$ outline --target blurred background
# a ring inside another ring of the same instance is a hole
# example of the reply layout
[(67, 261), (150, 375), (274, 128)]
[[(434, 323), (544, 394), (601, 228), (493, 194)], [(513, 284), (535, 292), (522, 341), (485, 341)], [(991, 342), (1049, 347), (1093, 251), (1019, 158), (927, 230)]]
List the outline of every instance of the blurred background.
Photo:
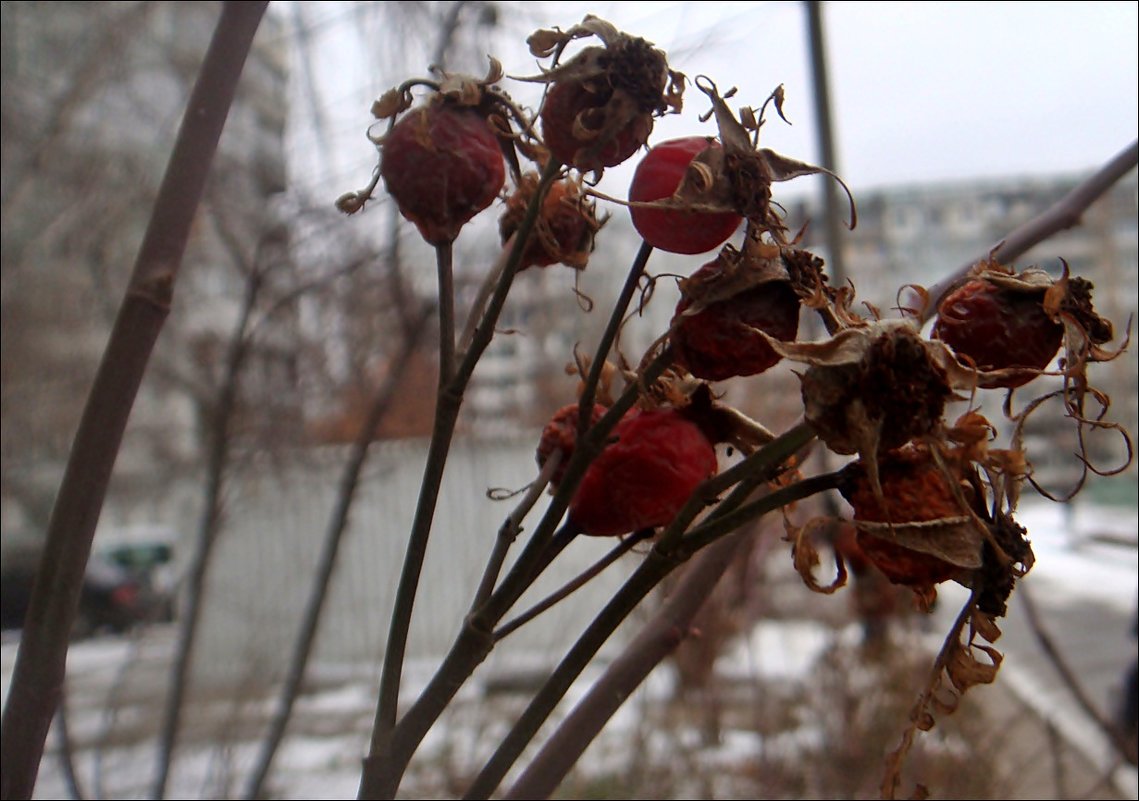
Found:
[[(763, 127), (760, 144), (802, 161), (822, 162), (806, 4), (797, 2), (657, 3), (273, 2), (242, 78), (166, 325), (135, 407), (97, 534), (79, 632), (110, 649), (93, 653), (92, 725), (79, 738), (89, 758), (112, 741), (135, 746), (153, 735), (153, 721), (125, 732), (112, 703), (132, 681), (158, 697), (192, 566), (204, 566), (192, 699), (224, 698), (229, 722), (248, 714), (251, 741), (261, 723), (243, 704), (271, 692), (281, 677), (316, 567), (347, 451), (383, 386), (398, 386), (377, 426), (313, 653), (313, 676), (374, 680), (430, 430), (435, 381), (434, 330), (409, 312), (434, 293), (433, 254), (381, 194), (350, 219), (333, 209), (338, 195), (367, 185), (377, 162), (368, 107), (382, 92), (436, 64), (481, 76), (492, 53), (513, 77), (539, 72), (523, 41), (537, 27), (570, 27), (591, 12), (657, 44), (689, 79), (705, 74), (738, 106), (758, 106), (782, 83), (790, 125), (774, 116)], [(777, 188), (792, 230), (806, 225), (805, 246), (842, 268), (862, 299), (888, 312), (903, 284), (928, 284), (985, 253), (1013, 228), (1043, 211), (1137, 137), (1139, 6), (1130, 2), (1068, 3), (821, 3), (836, 169), (854, 193), (860, 224), (827, 242), (823, 179), (801, 178)], [(218, 9), (216, 2), (3, 3), (1, 515), (5, 628), (19, 629), (31, 571), (77, 424)], [(528, 270), (516, 282), (494, 343), (473, 377), (447, 475), (409, 653), (428, 665), (450, 645), (507, 505), (487, 500), (488, 489), (519, 489), (534, 476), (533, 450), (541, 424), (574, 396), (577, 379), (564, 371), (576, 345), (591, 350), (639, 244), (623, 207), (602, 201), (609, 218), (587, 270)], [(842, 627), (885, 608), (919, 639), (904, 596), (862, 604), (812, 597), (791, 582), (774, 523), (710, 611), (701, 645), (678, 657), (668, 695), (721, 711), (704, 696), (720, 662), (760, 620), (809, 619), (832, 639), (818, 688), (847, 668)], [(1119, 476), (1091, 478), (1080, 496), (1043, 524), (1063, 548), (1112, 541), (1127, 574), (1110, 615), (1090, 606), (1105, 642), (1091, 694), (1109, 717), (1134, 640), (1128, 634), (1133, 606), (1138, 471), (1133, 464)], [(1139, 197), (1134, 170), (1088, 211), (1081, 225), (1050, 239), (1018, 262), (1060, 272), (1060, 258), (1096, 285), (1096, 308), (1116, 323), (1118, 346), (1139, 304)], [(587, 595), (554, 609), (547, 624), (521, 629), (486, 667), (487, 685), (523, 686), (555, 659), (636, 563), (630, 561), (602, 576)], [(1059, 496), (1080, 481), (1074, 433), (1057, 402), (1038, 411), (1028, 432), (1037, 481)], [(702, 259), (657, 253), (650, 265), (656, 291), (620, 336), (619, 353), (634, 365), (670, 320), (677, 296), (674, 277), (690, 274)], [(795, 375), (782, 368), (717, 389), (773, 430), (788, 428), (801, 413)], [(739, 792), (862, 794), (878, 780), (852, 768), (824, 788), (788, 776), (803, 752), (772, 747)], [(467, 308), (500, 247), (490, 212), (469, 224), (455, 248), (458, 308)], [(1092, 369), (1092, 382), (1111, 397), (1110, 419), (1137, 430), (1138, 373), (1135, 349)], [(660, 119), (650, 142), (714, 131), (705, 96), (689, 85), (683, 115)], [(1126, 441), (1107, 433), (1086, 443), (1093, 465), (1108, 470), (1128, 461)], [(240, 747), (206, 778), (188, 769), (185, 786), (219, 794), (241, 767)], [(605, 549), (577, 542), (536, 596), (593, 562)], [(820, 699), (784, 683), (780, 709), (755, 714), (769, 727)], [(353, 742), (340, 748), (348, 777), (356, 770), (371, 701), (365, 693)], [(597, 190), (623, 199), (636, 159), (605, 173)], [(595, 771), (603, 793), (644, 792), (653, 770), (644, 766), (637, 785)], [(538, 84), (506, 80), (511, 96), (532, 109), (541, 101)], [(696, 721), (702, 742), (726, 742), (718, 713)], [(130, 793), (137, 776), (100, 774), (112, 792)], [(876, 663), (880, 671), (922, 671), (903, 659)], [(293, 798), (313, 790), (293, 778), (278, 789)], [(455, 744), (457, 774), (477, 747)], [(982, 798), (994, 788), (981, 782), (955, 789)], [(985, 414), (1000, 420), (1002, 398), (986, 401)], [(665, 796), (692, 790), (683, 783), (650, 791)], [(688, 748), (681, 720), (673, 749)], [(902, 720), (909, 700), (893, 699)]]

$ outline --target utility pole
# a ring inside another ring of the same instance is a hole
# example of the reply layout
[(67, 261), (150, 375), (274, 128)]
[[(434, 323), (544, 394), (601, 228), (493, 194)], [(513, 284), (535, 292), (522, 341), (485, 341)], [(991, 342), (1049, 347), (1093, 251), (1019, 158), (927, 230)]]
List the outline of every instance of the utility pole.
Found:
[[(808, 23), (809, 47), (813, 85), (813, 95), (819, 151), (819, 161), (821, 166), (837, 174), (834, 140), (821, 6), (820, 0), (806, 0)], [(829, 256), (828, 267), (834, 286), (843, 286), (847, 278), (843, 254), (843, 234), (840, 223), (842, 216), (837, 187), (834, 180), (823, 178), (825, 224), (824, 235)]]

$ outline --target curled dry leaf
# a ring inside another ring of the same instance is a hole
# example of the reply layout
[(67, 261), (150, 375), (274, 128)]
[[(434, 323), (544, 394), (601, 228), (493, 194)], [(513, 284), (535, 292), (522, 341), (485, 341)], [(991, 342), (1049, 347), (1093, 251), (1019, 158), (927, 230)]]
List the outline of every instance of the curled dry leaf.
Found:
[[(983, 538), (969, 516), (963, 515), (943, 519), (893, 524), (861, 521), (856, 521), (857, 528), (863, 532), (893, 543), (908, 550), (933, 556), (944, 562), (966, 569), (976, 569), (982, 566), (981, 553)], [(890, 488), (884, 488), (884, 492), (888, 492)]]
[(845, 563), (838, 550), (834, 550), (834, 558), (836, 573), (834, 578), (829, 584), (821, 585), (815, 577), (815, 570), (820, 564), (819, 553), (813, 542), (812, 533), (817, 530), (833, 528), (834, 522), (831, 518), (814, 518), (796, 530), (788, 521), (786, 538), (793, 542), (792, 551), (793, 565), (808, 588), (820, 594), (832, 594), (847, 584), (847, 571)]
[[(996, 678), (1003, 657), (994, 647), (978, 644), (964, 644), (958, 641), (950, 654), (945, 667), (946, 673), (957, 692), (963, 693), (975, 685), (992, 683)], [(974, 654), (974, 649), (983, 653), (989, 658), (986, 660), (978, 659)]]

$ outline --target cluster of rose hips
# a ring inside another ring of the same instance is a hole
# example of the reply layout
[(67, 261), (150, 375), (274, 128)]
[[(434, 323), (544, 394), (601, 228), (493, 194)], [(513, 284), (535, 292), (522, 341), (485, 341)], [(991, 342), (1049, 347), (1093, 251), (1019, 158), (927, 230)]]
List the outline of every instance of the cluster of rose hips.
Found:
[[(1019, 387), (1046, 371), (1066, 341), (1069, 350), (1058, 371), (1072, 387), (1086, 387), (1082, 371), (1113, 333), (1091, 307), (1089, 283), (985, 262), (939, 303), (931, 336), (923, 337), (919, 316), (885, 319), (854, 314), (850, 288), (829, 286), (820, 258), (796, 246), (771, 198), (773, 183), (827, 171), (758, 146), (765, 107), (733, 114), (713, 83), (701, 77), (695, 83), (710, 101), (718, 135), (688, 137), (656, 144), (642, 156), (625, 202), (637, 231), (652, 248), (689, 255), (720, 251), (680, 283), (681, 297), (658, 354), (667, 357), (669, 387), (646, 387), (639, 400), (616, 424), (607, 443), (581, 476), (569, 507), (568, 521), (585, 534), (611, 537), (667, 525), (717, 468), (716, 443), (741, 441), (740, 417), (713, 401), (707, 383), (763, 373), (785, 358), (807, 365), (800, 378), (805, 419), (819, 439), (835, 453), (856, 456), (838, 487), (853, 508), (859, 549), (892, 579), (928, 594), (936, 583), (952, 578), (984, 591), (989, 613), (1001, 614), (1012, 580), (1031, 564), (1031, 553), (1021, 531), (1001, 510), (1029, 469), (1021, 453), (988, 449), (991, 427), (974, 413), (951, 426), (944, 419), (946, 403), (986, 389)], [(646, 147), (656, 116), (679, 112), (686, 78), (670, 69), (662, 52), (592, 16), (568, 30), (539, 31), (528, 40), (533, 54), (553, 64), (532, 80), (547, 85), (536, 119), (496, 86), (503, 74), (495, 61), (486, 79), (446, 74), (401, 85), (378, 100), (372, 112), (389, 127), (377, 140), (382, 160), (372, 188), (340, 198), (342, 210), (359, 210), (381, 176), (400, 210), (432, 245), (449, 245), (468, 221), (502, 197), (499, 227), (504, 245), (515, 249), (512, 271), (561, 263), (584, 270), (599, 226), (589, 181)], [(550, 480), (556, 488), (580, 437), (606, 410), (604, 392), (585, 414), (575, 403), (560, 409), (545, 427), (538, 450), (539, 465), (558, 452), (562, 461)], [(831, 337), (821, 342), (797, 342), (802, 307), (820, 314)], [(601, 41), (562, 61), (568, 45), (589, 36)], [(782, 117), (782, 88), (768, 99)], [(430, 90), (418, 106), (412, 92), (417, 86)], [(1078, 402), (1069, 411), (1083, 420)]]

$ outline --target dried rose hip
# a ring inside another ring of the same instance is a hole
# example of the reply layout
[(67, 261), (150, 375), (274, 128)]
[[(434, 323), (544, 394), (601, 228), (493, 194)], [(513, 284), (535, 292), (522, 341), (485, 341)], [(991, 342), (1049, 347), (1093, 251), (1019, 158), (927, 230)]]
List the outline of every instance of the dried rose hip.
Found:
[(562, 162), (586, 171), (600, 167), (612, 167), (624, 162), (645, 143), (652, 128), (651, 118), (636, 118), (614, 132), (604, 132), (604, 107), (608, 99), (606, 92), (593, 92), (585, 82), (568, 81), (553, 85), (546, 98), (540, 115), (544, 141), (553, 156)]
[[(595, 215), (594, 205), (585, 199), (577, 182), (567, 178), (551, 184), (543, 202), (539, 215), (517, 269), (522, 270), (532, 266), (545, 267), (558, 262), (577, 269), (585, 269), (593, 245), (594, 235), (600, 226)], [(506, 210), (500, 221), (500, 234), (504, 243), (515, 233), (525, 216), (529, 203), (538, 187), (539, 179), (536, 173), (528, 173), (522, 177), (517, 189), (506, 201)]]
[[(685, 315), (691, 302), (683, 296), (676, 308), (674, 321), (677, 325), (671, 336), (671, 342), (679, 360), (694, 376), (708, 380), (719, 380), (762, 373), (779, 362), (782, 358), (755, 329), (760, 329), (776, 339), (787, 341), (794, 340), (797, 334), (801, 301), (788, 281), (770, 281), (710, 304), (694, 314)], [(694, 276), (716, 269), (717, 261), (703, 266)]]
[(453, 242), (464, 224), (494, 201), (505, 182), (505, 167), (499, 142), (485, 117), (473, 108), (454, 104), (440, 98), (411, 111), (400, 119), (383, 141), (381, 170), (388, 192), (394, 197), (402, 215), (415, 224), (429, 244)]
[(643, 39), (622, 33), (609, 23), (590, 15), (567, 31), (545, 30), (536, 32), (528, 39), (532, 54), (541, 57), (560, 54), (568, 43), (579, 38), (596, 35), (604, 44), (585, 48), (573, 58), (529, 80), (541, 81), (550, 85), (540, 113), (543, 140), (554, 159), (583, 171), (594, 171), (620, 164), (645, 144), (654, 124), (654, 118), (671, 109), (679, 111), (684, 77), (669, 70), (665, 54)]
[[(1063, 341), (1064, 326), (1050, 317), (1043, 307), (1045, 291), (1027, 292), (999, 286), (984, 278), (973, 278), (945, 296), (938, 308), (938, 316), (931, 336), (946, 343), (960, 356), (968, 357), (980, 371), (990, 371), (1014, 368), (1045, 369), (1056, 355)], [(979, 385), (986, 388), (1013, 388), (1025, 384), (1034, 377), (1031, 371), (1023, 374), (982, 380)]]
[(860, 329), (847, 329), (829, 341), (832, 352), (825, 357), (799, 357), (812, 365), (801, 377), (801, 391), (806, 419), (830, 449), (841, 454), (860, 453), (864, 456), (900, 447), (912, 439), (931, 433), (940, 424), (946, 403), (953, 393), (943, 361), (952, 358), (943, 344), (926, 341), (906, 320), (883, 320)]
[[(704, 253), (722, 245), (739, 227), (743, 217), (734, 213), (669, 210), (634, 206), (630, 210), (634, 227), (648, 244), (665, 251), (682, 254)], [(650, 202), (672, 197), (679, 187), (695, 157), (706, 149), (722, 147), (715, 139), (697, 136), (671, 140), (654, 146), (639, 163), (630, 186), (629, 200), (635, 202)]]
[[(890, 532), (924, 532), (916, 536), (938, 537), (939, 533), (935, 527), (926, 528), (914, 525), (961, 518), (964, 513), (954, 495), (948, 479), (925, 448), (909, 447), (881, 454), (877, 469), (882, 494), (877, 494), (865, 468), (853, 469), (839, 490), (853, 508), (855, 522), (860, 524), (856, 541), (863, 555), (871, 561), (894, 583), (909, 585), (932, 585), (953, 577), (962, 568), (927, 551), (917, 550), (885, 536)], [(866, 524), (889, 524), (879, 527), (882, 537), (867, 530)]]
[(717, 472), (716, 451), (698, 426), (674, 409), (666, 408), (629, 413), (614, 429), (615, 441), (607, 445), (587, 470), (570, 505), (569, 519), (588, 535), (613, 536), (668, 524), (686, 503), (696, 487)]
[[(544, 426), (536, 454), (536, 458), (539, 468), (543, 467), (554, 452), (560, 450), (562, 454), (561, 460), (550, 479), (550, 486), (556, 488), (564, 477), (565, 469), (575, 450), (580, 416), (580, 409), (577, 402), (561, 407)], [(607, 410), (606, 406), (596, 403), (592, 406), (591, 424), (595, 424)]]

